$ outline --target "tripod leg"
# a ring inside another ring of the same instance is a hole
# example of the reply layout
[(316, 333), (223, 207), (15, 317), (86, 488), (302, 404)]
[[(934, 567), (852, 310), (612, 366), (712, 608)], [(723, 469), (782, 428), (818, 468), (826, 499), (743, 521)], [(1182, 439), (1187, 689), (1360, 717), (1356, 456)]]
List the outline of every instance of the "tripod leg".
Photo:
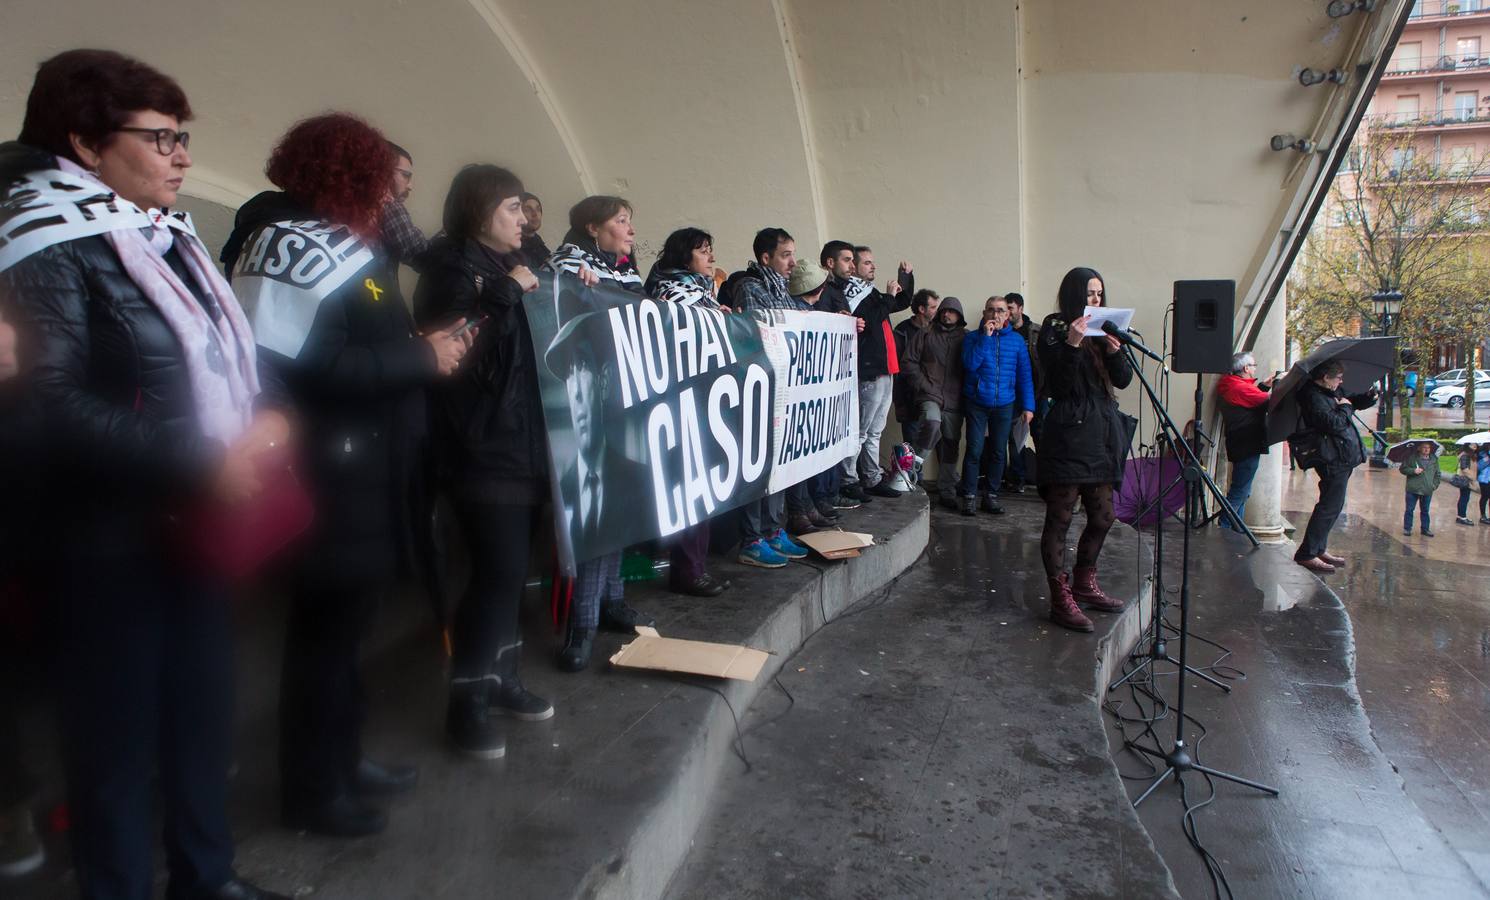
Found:
[(1159, 787), (1171, 777), (1177, 775), (1177, 770), (1171, 765), (1159, 776), (1133, 801), (1132, 805), (1135, 809)]
[(1150, 656), (1144, 659), (1140, 664), (1117, 680), (1110, 684), (1108, 690), (1112, 692), (1153, 664), (1154, 658)]
[(1191, 768), (1202, 773), (1246, 786), (1269, 794), (1273, 796), (1278, 796), (1280, 792), (1276, 789), (1257, 782), (1234, 775), (1226, 773), (1195, 763)]
[[(1188, 672), (1206, 681), (1228, 693), (1231, 693), (1231, 686), (1191, 666), (1186, 665), (1182, 667)], [(1166, 656), (1163, 660), (1179, 667), (1179, 661), (1171, 657)]]

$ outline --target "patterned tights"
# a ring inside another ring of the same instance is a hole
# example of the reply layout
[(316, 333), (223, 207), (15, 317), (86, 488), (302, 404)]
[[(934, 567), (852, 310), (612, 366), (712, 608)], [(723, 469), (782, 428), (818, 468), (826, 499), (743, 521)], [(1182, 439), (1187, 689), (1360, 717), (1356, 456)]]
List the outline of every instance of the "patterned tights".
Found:
[(1081, 500), (1086, 513), (1087, 523), (1078, 540), (1076, 555), (1076, 567), (1094, 567), (1106, 537), (1114, 522), (1113, 486), (1109, 484), (1087, 484), (1083, 485), (1045, 485), (1039, 490), (1046, 504), (1046, 513), (1041, 540), (1042, 559), (1048, 577), (1054, 578), (1063, 573), (1066, 541), (1077, 501)]

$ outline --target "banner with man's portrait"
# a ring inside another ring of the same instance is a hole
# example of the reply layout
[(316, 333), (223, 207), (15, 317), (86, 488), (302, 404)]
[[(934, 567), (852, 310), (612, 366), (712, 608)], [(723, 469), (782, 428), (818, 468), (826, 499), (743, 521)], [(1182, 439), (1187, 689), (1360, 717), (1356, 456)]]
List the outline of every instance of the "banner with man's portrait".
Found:
[[(772, 321), (642, 298), (610, 286), (586, 287), (570, 275), (539, 274), (540, 287), (524, 300), (537, 360), (549, 443), (559, 558), (567, 574), (581, 561), (651, 539), (663, 538), (828, 468), (849, 454), (857, 428), (857, 392), (840, 384), (845, 368), (853, 382), (854, 347), (852, 319), (828, 314), (778, 313)], [(847, 411), (840, 395), (853, 398)]]

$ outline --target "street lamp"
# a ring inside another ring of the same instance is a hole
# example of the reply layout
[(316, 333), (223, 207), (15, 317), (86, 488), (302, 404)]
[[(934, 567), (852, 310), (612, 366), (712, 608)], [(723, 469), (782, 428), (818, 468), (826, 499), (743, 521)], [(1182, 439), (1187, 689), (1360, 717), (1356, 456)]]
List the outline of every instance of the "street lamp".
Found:
[[(1396, 290), (1374, 292), (1369, 298), (1379, 323), (1378, 334), (1383, 337), (1392, 335), (1400, 311), (1403, 294)], [(1391, 425), (1391, 400), (1394, 391), (1393, 372), (1389, 371), (1386, 376), (1383, 390), (1379, 399), (1376, 432), (1382, 436)], [(1371, 467), (1382, 468), (1388, 467), (1385, 457), (1386, 446), (1380, 437), (1373, 437), (1373, 454), (1370, 460)]]

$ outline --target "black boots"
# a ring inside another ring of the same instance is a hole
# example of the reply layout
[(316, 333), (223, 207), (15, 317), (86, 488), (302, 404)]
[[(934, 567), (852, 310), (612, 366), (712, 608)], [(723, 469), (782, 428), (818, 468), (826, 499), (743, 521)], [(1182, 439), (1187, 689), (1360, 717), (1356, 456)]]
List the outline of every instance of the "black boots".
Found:
[(584, 670), (588, 665), (592, 653), (595, 631), (571, 626), (565, 643), (558, 654), (558, 665), (561, 670), (572, 673)]
[(491, 716), (488, 701), (488, 680), (483, 679), (451, 684), (449, 703), (447, 708), (446, 731), (451, 744), (457, 752), (475, 759), (494, 760), (505, 756), (505, 739), (497, 723)]
[[(290, 829), (335, 837), (362, 837), (380, 833), (386, 829), (388, 819), (385, 811), (366, 804), (349, 792), (344, 792), (319, 805), (286, 804), (283, 814), (284, 825)], [(237, 896), (226, 893), (226, 897)]]

